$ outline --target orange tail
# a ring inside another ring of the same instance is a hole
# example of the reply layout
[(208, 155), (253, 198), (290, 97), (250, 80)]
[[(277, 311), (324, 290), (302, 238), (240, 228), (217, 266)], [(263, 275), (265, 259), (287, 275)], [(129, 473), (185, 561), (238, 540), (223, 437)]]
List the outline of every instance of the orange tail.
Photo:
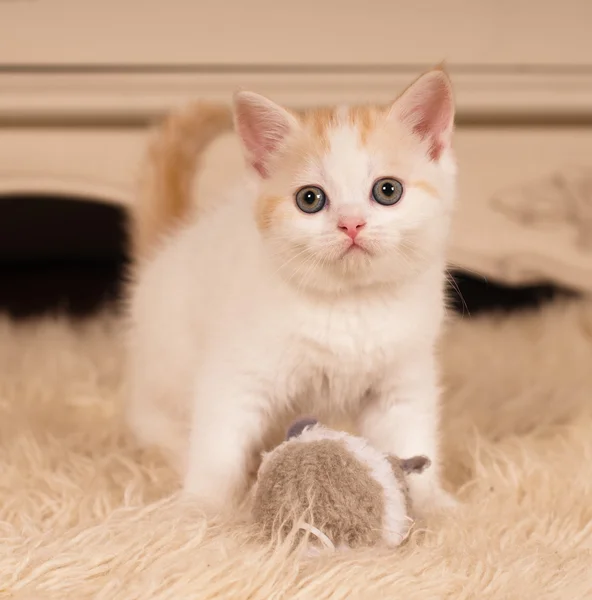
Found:
[(188, 216), (193, 206), (192, 193), (193, 180), (200, 167), (200, 158), (208, 146), (216, 137), (233, 128), (232, 112), (227, 106), (205, 102), (196, 102), (185, 108), (170, 115), (158, 129), (148, 151), (140, 183), (137, 204), (132, 211), (131, 228), (131, 238), (133, 258), (137, 260), (147, 256), (154, 248), (160, 239)]

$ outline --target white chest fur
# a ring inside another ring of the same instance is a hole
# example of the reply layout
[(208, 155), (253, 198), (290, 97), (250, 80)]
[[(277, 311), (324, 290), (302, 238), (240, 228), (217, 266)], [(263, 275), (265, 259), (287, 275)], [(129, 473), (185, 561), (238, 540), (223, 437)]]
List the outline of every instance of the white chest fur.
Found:
[(365, 297), (336, 300), (330, 303), (309, 305), (301, 309), (299, 317), (294, 319), (289, 341), (290, 349), (283, 364), (290, 382), (287, 388), (297, 395), (312, 394), (317, 403), (333, 408), (349, 408), (359, 402), (380, 380), (385, 372), (404, 368), (410, 349), (426, 344), (431, 344), (438, 330), (440, 310), (437, 308), (427, 315), (429, 301), (414, 302), (414, 294), (410, 293), (400, 297), (386, 294)]

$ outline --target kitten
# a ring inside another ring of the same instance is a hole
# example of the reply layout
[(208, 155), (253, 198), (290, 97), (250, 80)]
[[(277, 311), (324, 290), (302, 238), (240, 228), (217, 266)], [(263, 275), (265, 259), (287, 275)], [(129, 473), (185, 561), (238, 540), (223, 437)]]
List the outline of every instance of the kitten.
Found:
[[(439, 393), (434, 349), (444, 312), (445, 249), (455, 190), (455, 161), (450, 147), (455, 109), (450, 81), (443, 69), (431, 70), (418, 79), (389, 106), (336, 107), (293, 112), (247, 90), (235, 93), (232, 112), (203, 102), (169, 118), (153, 147), (132, 230), (137, 260), (130, 294), (132, 395), (127, 418), (140, 441), (166, 450), (184, 475), (184, 488), (214, 513), (232, 506), (245, 490), (248, 456), (260, 444), (264, 429), (284, 411), (356, 415), (361, 434), (383, 451), (406, 457), (426, 454), (435, 466), (413, 480), (410, 494), (419, 512), (455, 503), (441, 488), (438, 471)], [(232, 127), (233, 121), (250, 167), (249, 177), (228, 194), (221, 190), (215, 210), (192, 214), (191, 183), (195, 164), (204, 148), (219, 132)]]

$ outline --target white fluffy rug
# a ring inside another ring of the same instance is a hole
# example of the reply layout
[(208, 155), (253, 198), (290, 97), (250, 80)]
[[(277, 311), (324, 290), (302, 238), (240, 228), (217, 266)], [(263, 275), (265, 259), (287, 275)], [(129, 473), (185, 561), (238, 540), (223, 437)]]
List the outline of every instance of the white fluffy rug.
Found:
[(78, 324), (46, 320), (19, 325), (0, 319), (0, 597), (43, 599), (260, 599), (466, 599), (592, 598), (592, 304), (576, 303), (552, 306), (535, 315), (461, 320), (451, 325), (442, 348), (446, 389), (445, 422), (448, 480), (466, 504), (458, 516), (429, 523), (426, 531), (416, 531), (409, 543), (394, 552), (371, 550), (304, 561), (280, 548), (272, 551), (257, 544), (247, 523), (205, 523), (196, 509), (170, 496), (177, 484), (169, 470), (155, 457), (139, 453), (118, 425), (123, 389), (118, 319), (106, 316)]

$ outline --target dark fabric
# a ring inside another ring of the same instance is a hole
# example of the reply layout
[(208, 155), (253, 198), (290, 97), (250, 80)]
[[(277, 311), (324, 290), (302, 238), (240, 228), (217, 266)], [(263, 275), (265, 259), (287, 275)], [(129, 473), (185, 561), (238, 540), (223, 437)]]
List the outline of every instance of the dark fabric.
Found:
[(75, 316), (85, 316), (101, 308), (106, 304), (113, 304), (120, 297), (122, 280), (125, 276), (127, 264), (126, 214), (120, 207), (102, 202), (80, 201), (74, 198), (51, 198), (35, 196), (0, 198), (0, 310), (16, 317), (26, 317), (49, 313), (63, 313)]
[(22, 197), (0, 198), (0, 264), (15, 264), (72, 260), (87, 261), (117, 260), (126, 255), (125, 221), (125, 212), (118, 206), (101, 202), (81, 201), (63, 198), (47, 198), (36, 196), (20, 196)]
[(576, 296), (575, 292), (549, 284), (532, 286), (507, 286), (491, 281), (486, 278), (457, 271), (452, 273), (454, 284), (449, 284), (448, 295), (454, 310), (466, 316), (473, 316), (480, 313), (489, 311), (506, 312), (534, 309), (557, 298)]
[[(28, 317), (48, 313), (64, 313), (76, 316), (87, 315), (107, 305), (118, 305), (127, 266), (126, 214), (122, 208), (106, 203), (75, 199), (32, 196), (0, 198), (0, 310), (16, 317)], [(466, 315), (474, 315), (484, 311), (530, 309), (570, 292), (550, 285), (520, 288), (503, 286), (480, 277), (456, 271), (452, 276), (456, 285), (450, 285), (449, 296), (454, 309)]]

